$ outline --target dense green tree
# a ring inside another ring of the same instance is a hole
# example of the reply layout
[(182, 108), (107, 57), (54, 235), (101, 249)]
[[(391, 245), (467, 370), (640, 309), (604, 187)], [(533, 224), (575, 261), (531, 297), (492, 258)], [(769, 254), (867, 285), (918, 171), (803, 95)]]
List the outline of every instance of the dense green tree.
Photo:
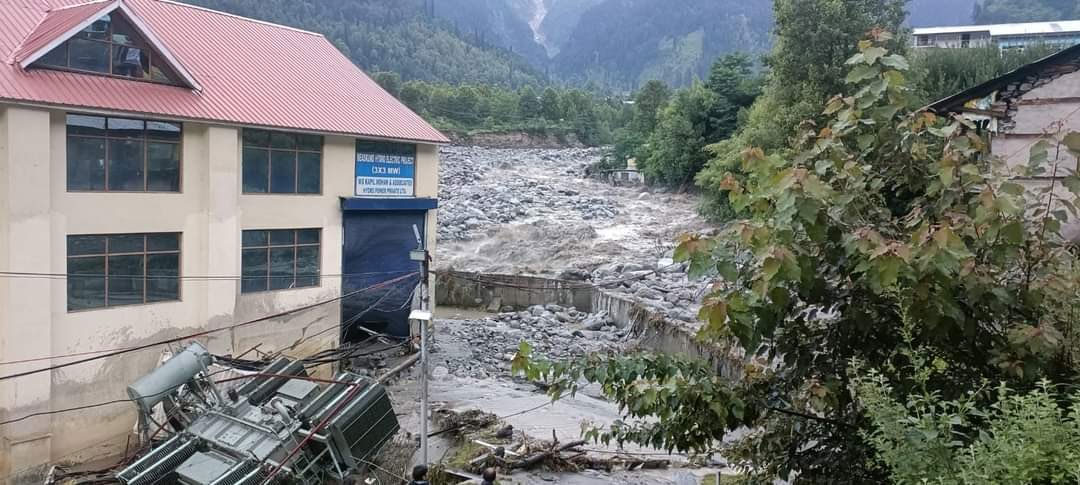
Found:
[(541, 113), (544, 118), (550, 121), (559, 121), (563, 116), (563, 111), (558, 92), (554, 89), (548, 86), (543, 92), (541, 96)]
[(994, 46), (964, 49), (919, 49), (912, 53), (912, 73), (915, 77), (919, 96), (927, 104), (954, 94), (1005, 74), (1017, 68), (1056, 52), (1059, 48), (1047, 45), (1036, 45), (1021, 49), (1001, 50)]
[(379, 72), (372, 75), (373, 78), (382, 88), (395, 97), (400, 97), (402, 86), (402, 80), (400, 74), (393, 72)]
[(420, 81), (409, 81), (404, 84), (399, 95), (399, 99), (407, 106), (415, 112), (421, 113), (428, 103), (429, 99), (429, 94), (425, 84)]
[[(698, 177), (698, 184), (711, 193), (705, 207), (712, 208), (712, 216), (731, 214), (726, 208), (726, 194), (719, 186), (730, 167), (737, 166), (743, 147), (752, 146), (773, 150), (785, 147), (802, 121), (819, 118), (821, 104), (835, 94), (842, 92), (846, 73), (845, 60), (856, 51), (856, 44), (872, 29), (877, 28), (900, 33), (905, 16), (904, 7), (906, 0), (776, 0), (773, 5), (775, 21), (773, 49), (766, 59), (768, 74), (762, 94), (748, 111), (745, 123), (734, 138), (711, 147), (714, 157)], [(906, 40), (899, 38), (887, 43), (886, 47), (901, 52), (906, 48)]]
[(534, 89), (530, 86), (526, 86), (519, 91), (519, 113), (522, 118), (528, 119), (532, 119), (540, 117), (542, 110), (542, 105)]
[(476, 88), (467, 85), (457, 88), (452, 98), (451, 110), (456, 117), (466, 123), (477, 123), (481, 117), (478, 110), (480, 98)]
[(759, 93), (760, 80), (753, 72), (753, 66), (749, 57), (743, 54), (731, 54), (717, 60), (710, 71), (709, 81), (677, 92), (669, 103), (658, 114), (653, 131), (647, 134), (645, 145), (635, 152), (640, 156), (641, 167), (649, 180), (668, 185), (685, 187), (705, 165), (710, 156), (704, 151), (707, 145), (721, 141), (731, 136), (738, 126), (741, 112), (750, 106)]
[(656, 80), (651, 80), (644, 85), (634, 98), (634, 119), (632, 129), (640, 135), (645, 136), (655, 130), (661, 109), (666, 105), (671, 95), (671, 91), (664, 82)]
[[(455, 85), (417, 81), (409, 81), (402, 84), (399, 95), (401, 101), (431, 122), (438, 128), (452, 135), (467, 135), (474, 132), (522, 131), (543, 133), (559, 136), (576, 135), (577, 140), (590, 145), (612, 143), (614, 129), (630, 122), (619, 100), (594, 95), (583, 90), (547, 87), (542, 98), (555, 99), (545, 107), (542, 99), (537, 99), (534, 89), (527, 88), (517, 91), (494, 85)], [(550, 120), (544, 109), (550, 110), (552, 105), (564, 115)], [(377, 76), (384, 80), (393, 76)]]
[(686, 89), (678, 91), (668, 105), (660, 112), (656, 126), (648, 138), (639, 163), (644, 174), (650, 181), (673, 186), (683, 186), (692, 181), (695, 174), (704, 166), (708, 159), (704, 148), (710, 139), (715, 140), (720, 121), (710, 115), (721, 102), (716, 94), (698, 84)]
[(711, 66), (706, 86), (709, 90), (737, 105), (750, 106), (759, 93), (760, 89), (760, 79), (753, 75), (753, 61), (746, 53), (733, 53), (720, 58)]

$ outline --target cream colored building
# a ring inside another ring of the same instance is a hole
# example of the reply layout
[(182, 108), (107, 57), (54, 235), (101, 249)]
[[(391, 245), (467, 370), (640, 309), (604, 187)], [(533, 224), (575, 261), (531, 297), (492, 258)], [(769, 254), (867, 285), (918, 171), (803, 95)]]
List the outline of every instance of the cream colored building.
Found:
[[(0, 55), (12, 62), (0, 64), (0, 423), (0, 484), (32, 476), (48, 464), (85, 461), (122, 453), (135, 420), (134, 405), (119, 402), (75, 411), (68, 409), (126, 398), (125, 387), (154, 367), (171, 346), (156, 343), (191, 335), (219, 355), (284, 352), (299, 357), (340, 344), (346, 326), (398, 318), (390, 309), (370, 317), (343, 310), (342, 296), (395, 276), (391, 271), (357, 271), (369, 263), (402, 262), (413, 245), (382, 239), (367, 240), (366, 226), (379, 223), (379, 233), (413, 234), (408, 215), (419, 221), (429, 249), (434, 247), (438, 185), (438, 145), (447, 140), (373, 83), (320, 35), (161, 0), (87, 2), (26, 0), (0, 4), (0, 17), (13, 20), (0, 28)], [(239, 324), (311, 305), (310, 309), (245, 325)], [(364, 272), (362, 283), (348, 279)]]

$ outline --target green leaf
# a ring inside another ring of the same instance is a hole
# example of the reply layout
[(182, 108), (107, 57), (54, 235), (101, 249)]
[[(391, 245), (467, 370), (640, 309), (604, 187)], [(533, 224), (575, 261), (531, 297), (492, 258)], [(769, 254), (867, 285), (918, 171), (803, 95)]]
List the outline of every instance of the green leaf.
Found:
[(707, 322), (712, 327), (711, 331), (717, 330), (726, 324), (728, 317), (728, 306), (726, 302), (718, 301), (703, 306), (699, 312), (699, 319)]
[(902, 261), (897, 256), (883, 256), (875, 261), (875, 265), (878, 273), (878, 285), (883, 289), (892, 287), (896, 283)]
[(870, 47), (862, 52), (864, 59), (865, 64), (873, 64), (883, 57), (887, 52), (885, 48), (879, 47)]
[[(1024, 187), (1018, 183), (1012, 182), (1006, 182), (1000, 185), (1000, 190), (1004, 193), (1015, 196), (1020, 196), (1024, 195), (1025, 191)], [(1080, 179), (1077, 180), (1080, 182)]]
[(863, 65), (857, 65), (847, 76), (844, 82), (851, 83), (858, 83), (875, 77), (880, 74), (880, 68), (875, 66)]
[(716, 267), (719, 274), (727, 281), (735, 281), (738, 277), (738, 268), (734, 262), (727, 260), (721, 260), (723, 261), (718, 261)]
[(1014, 245), (1019, 245), (1023, 243), (1025, 238), (1024, 229), (1023, 225), (1019, 221), (1015, 221), (1008, 224), (1001, 229), (1000, 234), (1005, 240), (1007, 242)]
[(894, 54), (881, 58), (881, 63), (886, 66), (899, 70), (908, 70), (910, 67), (906, 59), (900, 55)]
[(1044, 139), (1041, 139), (1033, 145), (1029, 151), (1028, 165), (1029, 169), (1037, 170), (1036, 174), (1042, 170), (1044, 164), (1049, 160), (1049, 150), (1050, 146), (1048, 141)]
[(1071, 153), (1075, 156), (1080, 156), (1080, 132), (1070, 132), (1063, 138), (1063, 142)]
[(943, 185), (949, 186), (953, 183), (954, 179), (954, 171), (952, 167), (943, 167), (939, 173), (939, 177)]
[(773, 257), (769, 257), (765, 259), (762, 267), (763, 273), (763, 278), (767, 281), (771, 280), (775, 277), (779, 270), (781, 266), (781, 261), (778, 259)]
[(1076, 195), (1080, 195), (1080, 176), (1073, 175), (1063, 178), (1061, 181), (1063, 185), (1071, 192)]
[(745, 405), (743, 401), (736, 398), (731, 401), (731, 412), (732, 416), (741, 421), (744, 417)]
[(518, 351), (511, 361), (511, 373), (514, 375), (524, 372), (528, 378), (532, 380), (537, 380), (539, 376), (536, 368), (530, 364), (530, 359), (532, 348), (527, 342), (523, 341), (519, 344)]

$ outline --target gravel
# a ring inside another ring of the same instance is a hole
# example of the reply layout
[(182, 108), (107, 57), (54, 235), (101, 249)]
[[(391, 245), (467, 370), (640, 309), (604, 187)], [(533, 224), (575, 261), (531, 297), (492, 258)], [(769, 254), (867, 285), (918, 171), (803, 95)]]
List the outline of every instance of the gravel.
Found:
[(443, 330), (436, 340), (434, 353), (439, 363), (434, 372), (444, 375), (482, 379), (509, 375), (510, 362), (523, 341), (530, 342), (535, 356), (558, 360), (568, 359), (595, 352), (614, 351), (620, 347), (620, 342), (626, 337), (627, 329), (618, 329), (606, 313), (590, 314), (554, 305), (536, 305), (520, 312), (506, 312), (481, 319), (439, 320)]
[(528, 275), (596, 283), (618, 282), (604, 287), (655, 309), (676, 320), (694, 324), (708, 282), (688, 280), (684, 266), (671, 260), (675, 239), (682, 233), (708, 233), (713, 230), (696, 214), (697, 199), (692, 195), (655, 192), (647, 188), (616, 187), (584, 177), (585, 167), (599, 160), (603, 153), (597, 149), (499, 149), (451, 146), (442, 148), (437, 269)]

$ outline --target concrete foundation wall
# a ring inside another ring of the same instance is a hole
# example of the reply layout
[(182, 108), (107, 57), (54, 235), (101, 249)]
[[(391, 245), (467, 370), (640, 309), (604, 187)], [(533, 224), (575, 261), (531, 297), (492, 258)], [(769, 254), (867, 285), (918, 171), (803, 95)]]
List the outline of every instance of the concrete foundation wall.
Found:
[(446, 271), (436, 273), (436, 303), (441, 305), (456, 306), (470, 308), (476, 307), (485, 308), (491, 307), (496, 311), (507, 305), (522, 310), (532, 305), (555, 304), (587, 312), (592, 312), (593, 288), (584, 283), (526, 276), (473, 273)]
[(631, 329), (643, 349), (703, 360), (710, 363), (719, 374), (735, 379), (742, 375), (743, 360), (733, 349), (719, 345), (706, 345), (698, 341), (695, 330), (680, 322), (674, 322), (661, 313), (653, 310), (625, 296), (607, 292), (585, 283), (524, 276), (453, 272), (438, 272), (436, 276), (439, 286), (436, 294), (439, 305), (483, 308), (509, 306), (522, 309), (531, 305), (552, 303), (564, 306), (573, 306), (579, 310), (594, 313), (607, 312), (618, 327)]
[[(342, 221), (340, 198), (354, 196), (355, 138), (326, 135), (323, 152), (323, 193), (316, 195), (242, 194), (241, 128), (188, 122), (183, 124), (181, 193), (69, 193), (66, 188), (66, 112), (0, 104), (0, 271), (66, 274), (66, 235), (165, 232), (181, 232), (181, 300), (177, 301), (69, 312), (64, 278), (0, 278), (0, 362), (129, 347), (208, 330), (215, 330), (341, 296)], [(122, 452), (135, 421), (134, 405), (118, 404), (38, 417), (0, 427), (0, 483), (7, 483), (12, 474), (32, 478), (45, 463), (88, 461)], [(157, 347), (0, 382), (0, 421), (34, 413), (126, 398), (126, 386), (155, 367), (166, 347)], [(241, 273), (240, 240), (243, 229), (319, 228), (322, 232), (321, 271), (325, 275), (319, 287), (241, 294), (237, 279), (189, 278), (193, 276), (235, 276)], [(338, 344), (341, 306), (335, 302), (296, 314), (198, 337), (214, 353), (239, 355), (257, 345), (260, 352), (281, 351), (299, 357)], [(433, 145), (418, 146), (417, 197), (438, 197), (438, 151)], [(74, 357), (0, 366), (0, 376), (70, 362)], [(435, 211), (428, 211), (428, 245), (435, 247)], [(320, 336), (295, 347), (295, 342), (320, 332)]]

